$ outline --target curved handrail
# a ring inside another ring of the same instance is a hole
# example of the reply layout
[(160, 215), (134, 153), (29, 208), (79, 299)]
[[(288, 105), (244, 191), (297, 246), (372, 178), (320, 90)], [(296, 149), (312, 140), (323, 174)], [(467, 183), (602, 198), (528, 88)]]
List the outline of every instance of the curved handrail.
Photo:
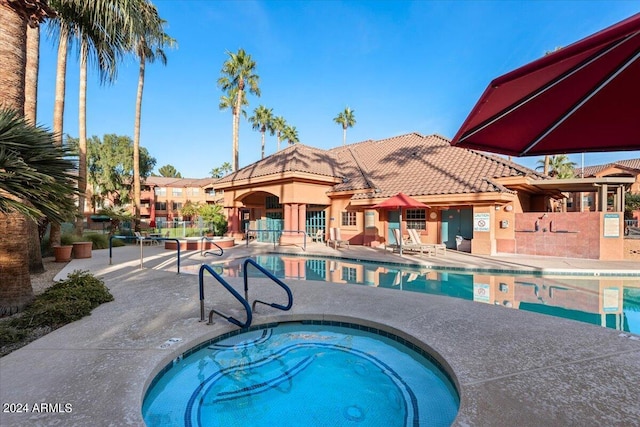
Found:
[(200, 247), (200, 256), (203, 256), (204, 242), (205, 240), (211, 243), (217, 247), (220, 251), (220, 253), (219, 254), (214, 252), (208, 251), (204, 251), (204, 255), (208, 254), (212, 254), (218, 256), (222, 256), (224, 253), (223, 248), (221, 247), (211, 239), (206, 236), (202, 236), (200, 242), (201, 242)]
[(259, 300), (254, 300), (251, 308), (255, 310), (256, 303), (264, 304), (287, 312), (292, 307), (293, 301), (293, 296), (289, 287), (270, 272), (253, 260), (248, 258), (243, 263), (244, 282), (245, 300), (249, 302), (248, 291), (248, 283), (247, 266), (250, 264), (263, 273), (267, 277), (273, 281), (285, 290), (288, 298), (288, 302), (286, 306), (275, 303), (269, 303)]
[(199, 291), (200, 303), (201, 321), (205, 321), (204, 308), (204, 271), (206, 270), (242, 304), (247, 314), (247, 320), (243, 323), (234, 318), (214, 309), (211, 310), (209, 317), (209, 323), (211, 323), (212, 313), (215, 313), (224, 318), (228, 321), (242, 328), (247, 328), (250, 326), (252, 319), (252, 315), (251, 308), (246, 300), (217, 273), (209, 266), (203, 263), (199, 270)]
[(286, 232), (287, 233), (302, 233), (303, 235), (303, 251), (306, 251), (306, 247), (307, 235), (306, 231), (302, 230), (280, 230), (280, 235), (281, 235)]
[(135, 236), (115, 235), (111, 235), (109, 238), (109, 265), (112, 265), (112, 242), (114, 238), (125, 240), (130, 239), (137, 239), (137, 237)]
[(156, 237), (150, 237), (148, 238), (157, 241), (174, 241), (176, 242), (177, 254), (177, 274), (180, 274), (180, 240), (176, 238)]

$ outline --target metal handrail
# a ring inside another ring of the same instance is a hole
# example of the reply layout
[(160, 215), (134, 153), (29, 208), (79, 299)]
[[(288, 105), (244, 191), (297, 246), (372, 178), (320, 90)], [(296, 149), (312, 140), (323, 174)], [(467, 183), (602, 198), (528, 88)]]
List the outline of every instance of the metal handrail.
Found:
[(287, 233), (302, 233), (303, 235), (303, 250), (306, 251), (306, 245), (307, 235), (306, 231), (302, 230), (280, 230), (280, 235), (281, 235), (286, 232)]
[(243, 266), (245, 301), (249, 302), (248, 289), (248, 281), (247, 266), (250, 264), (263, 273), (267, 277), (283, 288), (287, 292), (288, 302), (286, 306), (275, 303), (269, 303), (259, 300), (255, 300), (251, 306), (254, 311), (256, 303), (264, 304), (280, 310), (287, 311), (292, 307), (293, 301), (293, 296), (289, 287), (270, 272), (253, 260), (248, 258), (244, 262)]
[[(258, 229), (251, 229), (247, 228), (245, 231), (246, 239), (246, 246), (248, 247), (250, 239), (249, 238), (249, 232), (262, 232), (279, 233), (280, 237), (284, 232), (291, 233), (303, 233), (303, 250), (306, 251), (306, 243), (308, 234), (303, 230), (280, 230)], [(278, 239), (276, 239), (276, 234), (273, 234), (274, 238), (273, 239), (274, 250), (276, 247), (276, 243)]]
[(247, 328), (250, 326), (252, 319), (252, 311), (247, 300), (243, 297), (217, 273), (209, 266), (204, 264), (200, 266), (199, 275), (199, 289), (201, 321), (202, 323), (205, 319), (204, 300), (204, 271), (206, 270), (242, 304), (247, 314), (247, 319), (244, 323), (215, 309), (212, 309), (209, 314), (209, 324), (212, 324), (212, 317), (214, 313), (224, 318), (228, 321), (242, 328)]
[[(143, 266), (143, 249), (142, 240), (137, 236), (112, 235), (109, 239), (109, 265), (112, 265), (112, 242), (114, 238), (126, 240), (129, 239), (134, 239), (140, 241), (140, 268), (144, 267)], [(150, 240), (161, 241), (170, 240), (176, 242), (177, 254), (177, 274), (180, 274), (180, 243), (178, 239), (174, 238), (163, 238), (147, 237), (144, 239)]]
[(211, 243), (217, 247), (220, 251), (220, 253), (215, 253), (210, 251), (206, 251), (205, 250), (204, 255), (211, 254), (218, 256), (222, 256), (224, 253), (223, 248), (221, 247), (211, 239), (206, 236), (202, 236), (200, 242), (201, 242), (200, 247), (200, 256), (203, 256), (204, 244), (205, 240)]

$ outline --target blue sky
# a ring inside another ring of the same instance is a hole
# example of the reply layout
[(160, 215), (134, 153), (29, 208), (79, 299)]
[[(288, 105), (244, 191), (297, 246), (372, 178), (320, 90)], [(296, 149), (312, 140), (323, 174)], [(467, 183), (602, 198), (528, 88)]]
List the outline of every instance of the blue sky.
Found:
[[(489, 82), (494, 78), (542, 56), (545, 52), (574, 42), (640, 11), (636, 1), (260, 1), (154, 0), (162, 17), (168, 21), (167, 33), (177, 40), (178, 48), (168, 51), (168, 66), (155, 63), (147, 66), (142, 116), (141, 143), (157, 160), (157, 168), (171, 163), (184, 177), (207, 178), (211, 169), (231, 160), (232, 127), (230, 111), (217, 108), (222, 92), (216, 85), (227, 51), (246, 50), (256, 62), (262, 97), (249, 96), (248, 115), (261, 103), (296, 127), (303, 144), (328, 149), (342, 144), (342, 129), (332, 119), (347, 106), (355, 110), (356, 125), (347, 131), (347, 143), (391, 137), (411, 132), (441, 135), (452, 138)], [(132, 57), (121, 64), (115, 84), (100, 86), (96, 73), (90, 71), (87, 112), (88, 136), (112, 133), (133, 137), (138, 64)], [(38, 122), (48, 127), (52, 124), (57, 44), (42, 32)], [(69, 56), (64, 132), (77, 137), (78, 63), (75, 51)], [(240, 129), (240, 168), (260, 159), (260, 135), (243, 118)], [(640, 156), (640, 151), (625, 152), (585, 154), (585, 166)], [(276, 152), (276, 136), (267, 136), (266, 155)], [(519, 163), (534, 168), (539, 157), (513, 159)], [(581, 154), (570, 156), (579, 166)]]

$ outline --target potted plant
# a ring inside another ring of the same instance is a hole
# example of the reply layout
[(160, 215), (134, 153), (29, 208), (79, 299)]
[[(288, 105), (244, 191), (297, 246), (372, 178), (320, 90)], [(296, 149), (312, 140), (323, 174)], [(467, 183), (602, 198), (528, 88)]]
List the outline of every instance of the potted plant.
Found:
[(71, 258), (73, 247), (72, 245), (57, 245), (52, 247), (53, 249), (55, 262), (70, 262)]

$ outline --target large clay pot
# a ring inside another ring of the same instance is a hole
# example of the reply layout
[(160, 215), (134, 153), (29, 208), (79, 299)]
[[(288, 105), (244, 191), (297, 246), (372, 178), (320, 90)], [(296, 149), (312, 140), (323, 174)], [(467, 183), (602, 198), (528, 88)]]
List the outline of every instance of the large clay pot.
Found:
[(60, 246), (53, 246), (53, 250), (55, 259), (55, 262), (69, 262), (71, 259), (71, 255), (73, 247), (72, 245), (64, 245)]
[(76, 259), (91, 258), (92, 254), (92, 242), (73, 242), (73, 257)]

